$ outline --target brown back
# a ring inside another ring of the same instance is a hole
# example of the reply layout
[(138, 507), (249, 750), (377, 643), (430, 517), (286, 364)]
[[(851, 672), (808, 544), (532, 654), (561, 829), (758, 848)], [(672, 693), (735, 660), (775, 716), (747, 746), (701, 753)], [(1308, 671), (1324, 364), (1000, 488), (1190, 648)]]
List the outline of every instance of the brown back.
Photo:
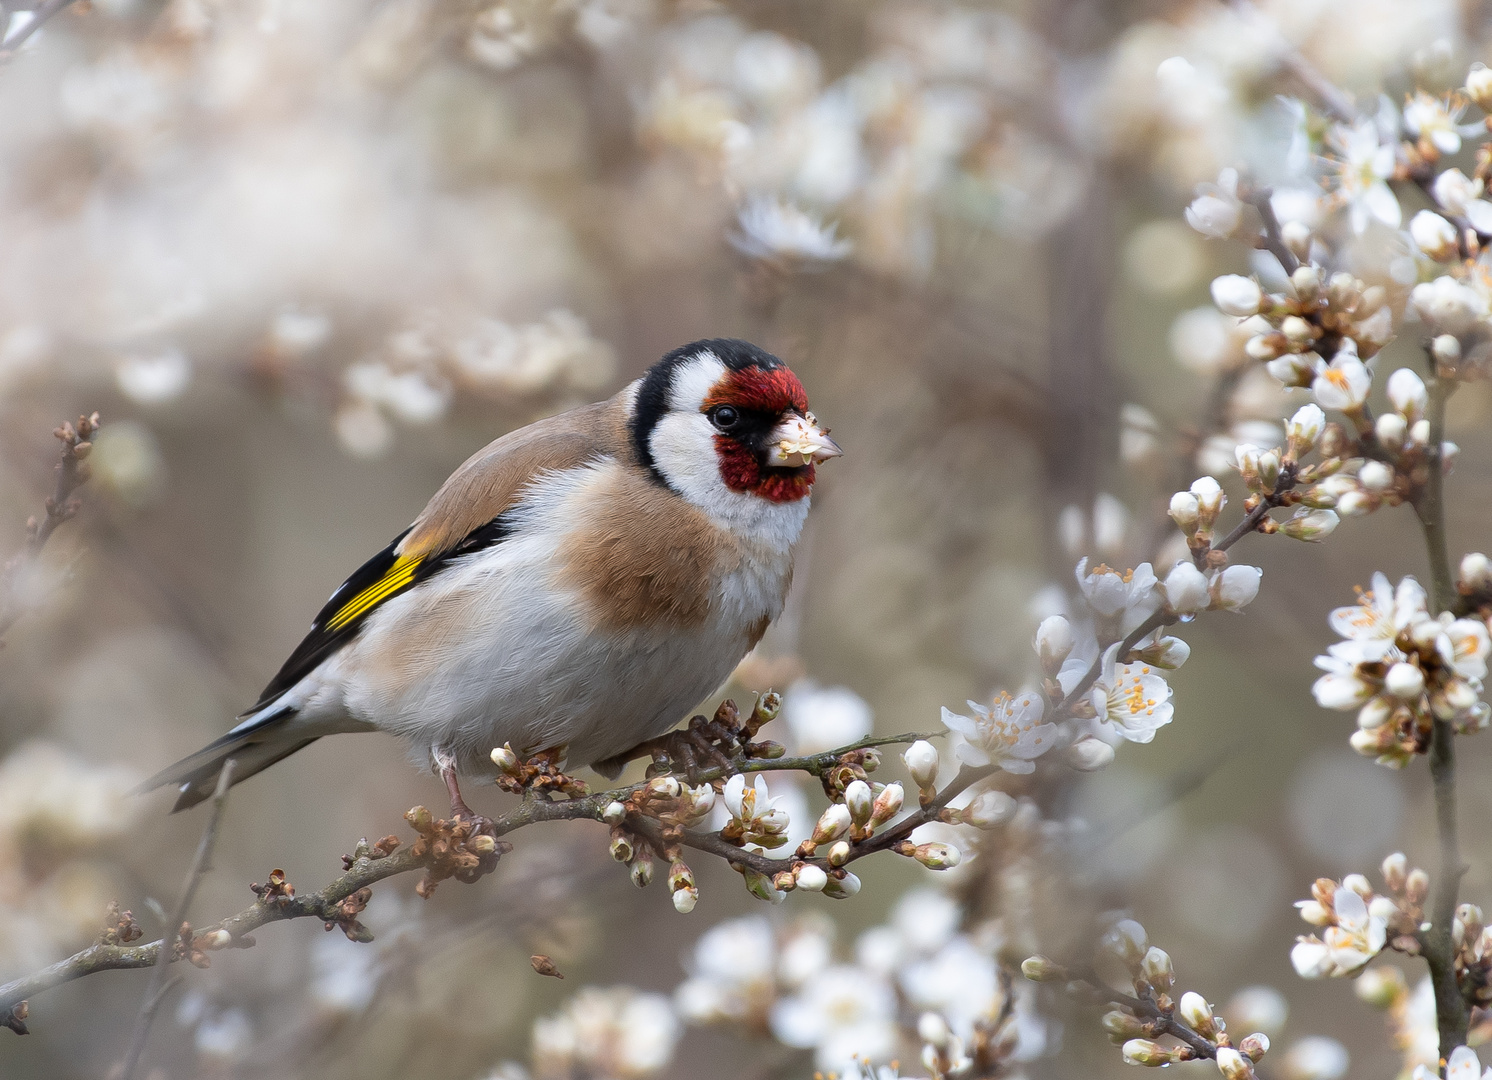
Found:
[(398, 548), (401, 556), (432, 556), (448, 550), (516, 503), (524, 487), (539, 474), (570, 468), (597, 457), (615, 457), (626, 462), (632, 459), (627, 423), (626, 389), (609, 400), (549, 417), (497, 438), (458, 467), (434, 495)]

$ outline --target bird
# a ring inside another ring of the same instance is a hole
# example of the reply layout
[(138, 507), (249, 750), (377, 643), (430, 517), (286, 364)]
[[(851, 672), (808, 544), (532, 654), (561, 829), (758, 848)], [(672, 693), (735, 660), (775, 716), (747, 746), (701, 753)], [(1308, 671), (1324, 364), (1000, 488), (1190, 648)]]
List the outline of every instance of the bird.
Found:
[(225, 761), (233, 759), (232, 783), (243, 781), (326, 735), (377, 730), (403, 738), (416, 764), (439, 773), (450, 793), (453, 817), (476, 818), (460, 792), (459, 777), (494, 778), (493, 748), (616, 776), (632, 751), (670, 732), (689, 710), (722, 684), (783, 609), (818, 465), (843, 453), (810, 410), (803, 384), (781, 359), (746, 341), (719, 337), (675, 348), (608, 400), (563, 412), (500, 436), (458, 466), (408, 528), (348, 577), (317, 614), (310, 630), (252, 706), (224, 736), (147, 780), (141, 790), (177, 786), (176, 812), (212, 797)]

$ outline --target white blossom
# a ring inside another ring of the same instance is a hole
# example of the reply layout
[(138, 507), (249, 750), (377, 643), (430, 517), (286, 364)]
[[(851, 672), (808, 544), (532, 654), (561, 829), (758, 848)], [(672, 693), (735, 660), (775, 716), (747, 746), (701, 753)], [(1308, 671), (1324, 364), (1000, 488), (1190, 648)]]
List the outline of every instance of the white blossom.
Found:
[(1411, 219), (1409, 230), (1415, 245), (1428, 257), (1437, 261), (1449, 261), (1458, 254), (1458, 234), (1454, 225), (1439, 214), (1429, 210), (1421, 210)]
[(1359, 410), (1365, 402), (1372, 383), (1372, 376), (1356, 355), (1340, 353), (1329, 364), (1319, 371), (1311, 385), (1317, 404), (1324, 409), (1332, 409), (1348, 412)]
[(862, 1058), (878, 1061), (888, 1060), (894, 1053), (897, 1038), (895, 994), (883, 979), (861, 968), (846, 965), (828, 967), (810, 975), (796, 994), (774, 1004), (769, 1019), (774, 1037), (790, 1046), (815, 1050), (815, 1066), (821, 1070), (851, 1074)]
[(1034, 759), (1056, 746), (1056, 724), (1042, 723), (1045, 707), (1040, 695), (1029, 693), (1014, 697), (1002, 692), (989, 708), (971, 700), (967, 703), (973, 715), (969, 717), (954, 713), (945, 707), (942, 711), (943, 724), (956, 734), (954, 741), (955, 754), (965, 765), (982, 766), (992, 763), (1009, 773), (1029, 773), (1035, 770)]
[[(1382, 950), (1387, 941), (1387, 921), (1382, 917), (1370, 913), (1367, 901), (1356, 891), (1343, 885), (1335, 888), (1331, 896), (1331, 905), (1324, 911), (1329, 923), (1323, 927), (1320, 939), (1313, 935), (1299, 939), (1291, 953), (1291, 962), (1302, 978), (1340, 977), (1358, 970)], [(1300, 901), (1296, 906), (1304, 911), (1316, 901)]]
[(1119, 618), (1121, 629), (1126, 632), (1141, 623), (1158, 609), (1162, 601), (1157, 580), (1150, 563), (1146, 562), (1131, 570), (1121, 572), (1102, 564), (1090, 569), (1085, 557), (1076, 568), (1077, 583), (1086, 601), (1096, 614), (1107, 619)]
[(1102, 671), (1090, 694), (1101, 728), (1108, 724), (1113, 733), (1131, 742), (1150, 743), (1158, 729), (1172, 721), (1174, 709), (1170, 701), (1172, 691), (1168, 684), (1147, 665), (1138, 663), (1116, 664), (1117, 644), (1106, 653)]
[(1458, 335), (1464, 334), (1488, 316), (1488, 301), (1482, 294), (1450, 276), (1441, 276), (1429, 282), (1420, 283), (1413, 288), (1410, 295), (1412, 305), (1421, 318), (1437, 332)]
[(1190, 614), (1203, 610), (1211, 603), (1206, 575), (1191, 562), (1184, 560), (1177, 563), (1168, 574), (1162, 586), (1168, 606), (1177, 613)]
[(1419, 90), (1404, 106), (1403, 119), (1406, 130), (1412, 135), (1429, 142), (1440, 153), (1449, 155), (1457, 153), (1461, 147), (1461, 135), (1456, 124), (1464, 107), (1452, 109), (1441, 99)]
[(1411, 424), (1415, 423), (1423, 417), (1428, 398), (1428, 394), (1425, 384), (1418, 374), (1407, 368), (1396, 369), (1389, 377), (1385, 389), (1391, 406)]
[(1211, 295), (1218, 308), (1226, 314), (1237, 317), (1245, 317), (1258, 313), (1263, 297), (1259, 284), (1251, 278), (1235, 275), (1224, 275), (1214, 279), (1211, 285)]
[(738, 214), (739, 232), (730, 237), (731, 243), (744, 254), (761, 259), (786, 257), (815, 262), (831, 262), (841, 260), (851, 253), (853, 244), (837, 237), (835, 225), (825, 225), (807, 212), (774, 196), (756, 196), (747, 201)]
[(1380, 144), (1378, 128), (1372, 120), (1363, 120), (1352, 126), (1338, 125), (1328, 134), (1328, 141), (1338, 155), (1335, 176), (1337, 198), (1347, 206), (1353, 231), (1359, 234), (1365, 231), (1370, 221), (1375, 220), (1391, 228), (1398, 228), (1402, 220), (1400, 204), (1387, 183), (1394, 173), (1395, 157), (1393, 144)]
[(1228, 167), (1220, 173), (1216, 184), (1203, 184), (1198, 186), (1198, 193), (1185, 211), (1186, 220), (1196, 230), (1209, 238), (1222, 240), (1231, 237), (1237, 230), (1242, 218), (1242, 204), (1237, 193), (1239, 178), (1237, 170)]

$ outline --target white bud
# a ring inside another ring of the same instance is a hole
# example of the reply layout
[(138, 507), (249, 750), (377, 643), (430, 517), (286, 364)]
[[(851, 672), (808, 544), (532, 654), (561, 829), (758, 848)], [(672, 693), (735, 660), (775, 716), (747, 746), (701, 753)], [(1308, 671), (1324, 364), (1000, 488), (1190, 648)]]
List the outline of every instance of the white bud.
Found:
[(850, 828), (852, 821), (852, 813), (849, 807), (844, 804), (837, 803), (831, 805), (823, 812), (813, 828), (811, 839), (815, 844), (829, 843), (843, 836)]
[(1215, 576), (1212, 583), (1213, 607), (1224, 610), (1239, 610), (1257, 597), (1263, 572), (1255, 567), (1239, 564), (1226, 567)]
[(865, 781), (856, 779), (845, 788), (844, 795), (851, 819), (855, 825), (863, 826), (869, 822), (873, 809), (874, 797), (869, 785)]
[(1281, 324), (1281, 330), (1291, 342), (1297, 346), (1306, 344), (1313, 339), (1315, 331), (1311, 323), (1299, 316), (1293, 315), (1286, 317)]
[(957, 866), (961, 861), (961, 851), (953, 845), (937, 842), (916, 845), (911, 857), (928, 868), (934, 870), (946, 870)]
[(1281, 238), (1288, 248), (1299, 258), (1306, 258), (1310, 250), (1312, 235), (1310, 227), (1303, 222), (1295, 220), (1283, 222), (1280, 230)]
[(925, 790), (932, 788), (936, 781), (939, 764), (939, 756), (936, 747), (924, 740), (918, 740), (910, 745), (902, 756), (905, 764), (912, 778), (919, 788)]
[(1492, 582), (1492, 561), (1486, 555), (1479, 552), (1473, 552), (1464, 556), (1459, 567), (1459, 582), (1474, 591), (1485, 590)]
[(1169, 509), (1170, 515), (1182, 531), (1189, 534), (1195, 531), (1198, 522), (1199, 510), (1199, 502), (1196, 496), (1189, 492), (1176, 492), (1171, 499)]
[(1161, 587), (1169, 607), (1179, 614), (1191, 614), (1205, 609), (1210, 603), (1207, 577), (1192, 562), (1183, 560), (1177, 563), (1167, 575)]
[(1297, 448), (1296, 457), (1315, 446), (1320, 437), (1325, 425), (1325, 414), (1316, 404), (1308, 404), (1299, 408), (1286, 424), (1286, 433), (1288, 441)]
[(1460, 359), (1462, 351), (1460, 342), (1455, 336), (1448, 334), (1442, 334), (1437, 336), (1432, 340), (1431, 347), (1432, 354), (1437, 361), (1443, 364), (1452, 364)]
[(878, 827), (893, 818), (902, 808), (904, 800), (904, 790), (900, 782), (894, 782), (885, 786), (875, 799), (871, 820), (871, 827)]
[(1291, 275), (1290, 281), (1298, 297), (1304, 300), (1308, 300), (1314, 297), (1321, 287), (1320, 268), (1308, 262), (1298, 267)]
[(1479, 62), (1472, 65), (1466, 79), (1465, 86), (1468, 97), (1486, 112), (1492, 104), (1492, 69), (1487, 68), (1484, 64)]
[(983, 829), (995, 828), (1011, 819), (1017, 810), (1016, 800), (1006, 792), (995, 790), (986, 790), (978, 794), (964, 807), (957, 811), (958, 820), (966, 824)]
[(1066, 752), (1066, 760), (1070, 766), (1080, 771), (1090, 772), (1100, 770), (1113, 762), (1115, 755), (1115, 749), (1103, 740), (1095, 738), (1085, 738), (1070, 746)]
[(1037, 653), (1043, 670), (1049, 674), (1055, 675), (1074, 647), (1074, 636), (1070, 625), (1066, 619), (1059, 615), (1053, 615), (1042, 621), (1037, 630), (1034, 641), (1034, 646)]
[(1119, 921), (1104, 935), (1103, 944), (1128, 965), (1139, 966), (1149, 948), (1148, 935), (1143, 926), (1135, 920), (1125, 919)]
[(1318, 542), (1324, 539), (1334, 531), (1340, 520), (1336, 513), (1329, 509), (1311, 509), (1299, 508), (1292, 517), (1281, 526), (1281, 532), (1292, 538), (1309, 542)]
[(946, 1045), (950, 1039), (951, 1033), (946, 1021), (941, 1015), (931, 1012), (926, 1012), (920, 1016), (917, 1026), (918, 1037), (925, 1043), (940, 1048)]
[(1437, 261), (1448, 261), (1459, 255), (1457, 229), (1441, 215), (1429, 210), (1421, 210), (1411, 220), (1409, 230), (1413, 242), (1428, 257)]
[(1427, 390), (1423, 381), (1417, 373), (1407, 368), (1401, 368), (1394, 371), (1389, 377), (1386, 384), (1386, 394), (1393, 408), (1412, 424), (1422, 418), (1427, 402)]
[(1164, 636), (1153, 644), (1134, 651), (1136, 661), (1169, 670), (1179, 669), (1190, 656), (1190, 646), (1183, 640), (1173, 636)]
[(677, 799), (682, 789), (679, 780), (671, 774), (652, 778), (648, 783), (647, 793), (655, 798), (670, 799)]
[(1239, 443), (1235, 449), (1235, 459), (1238, 470), (1246, 485), (1252, 490), (1258, 490), (1260, 486), (1260, 461), (1261, 451), (1257, 446), (1247, 443)]
[(847, 899), (856, 895), (861, 889), (861, 880), (853, 873), (845, 872), (844, 877), (830, 876), (823, 890), (823, 895), (832, 899)]
[(1408, 425), (1404, 417), (1396, 412), (1386, 412), (1377, 417), (1374, 428), (1378, 440), (1388, 449), (1395, 450), (1401, 448), (1407, 436)]
[(1120, 1050), (1124, 1063), (1148, 1066), (1161, 1066), (1171, 1064), (1174, 1056), (1170, 1049), (1151, 1040), (1143, 1039), (1132, 1039), (1125, 1042)]
[(671, 893), (673, 905), (679, 913), (687, 914), (693, 910), (698, 900), (698, 890), (694, 888), (681, 888)]
[(1196, 1031), (1206, 1037), (1210, 1037), (1216, 1029), (1211, 1007), (1201, 995), (1191, 990), (1182, 995), (1179, 1004), (1179, 1011), (1183, 1020)]
[(1171, 959), (1168, 953), (1158, 947), (1152, 946), (1147, 950), (1141, 965), (1142, 974), (1154, 987), (1164, 992), (1169, 992), (1174, 979), (1174, 973)]
[(1392, 665), (1384, 677), (1384, 687), (1390, 694), (1403, 699), (1417, 698), (1424, 691), (1425, 683), (1424, 674), (1417, 665), (1403, 662), (1399, 662)]
[(520, 763), (516, 754), (508, 744), (502, 747), (494, 748), (490, 755), (492, 761), (503, 773), (511, 775), (517, 773)]
[(626, 817), (626, 807), (620, 801), (612, 800), (604, 809), (601, 816), (603, 822), (610, 825), (620, 824)]
[(827, 857), (831, 866), (836, 867), (843, 866), (849, 859), (852, 849), (849, 841), (841, 840), (834, 843), (831, 847)]
[(1211, 295), (1218, 308), (1227, 314), (1239, 317), (1253, 315), (1259, 311), (1263, 297), (1259, 285), (1253, 279), (1239, 275), (1223, 275), (1213, 281), (1211, 287)]
[(818, 892), (824, 889), (829, 879), (827, 873), (817, 865), (804, 863), (795, 868), (794, 877), (797, 888), (808, 891)]
[(1236, 1050), (1226, 1047), (1219, 1047), (1216, 1052), (1216, 1064), (1221, 1074), (1228, 1080), (1252, 1080), (1254, 1073), (1249, 1061)]
[(1200, 477), (1190, 486), (1190, 493), (1197, 498), (1200, 523), (1201, 528), (1210, 529), (1227, 501), (1225, 495), (1216, 479), (1209, 475)]

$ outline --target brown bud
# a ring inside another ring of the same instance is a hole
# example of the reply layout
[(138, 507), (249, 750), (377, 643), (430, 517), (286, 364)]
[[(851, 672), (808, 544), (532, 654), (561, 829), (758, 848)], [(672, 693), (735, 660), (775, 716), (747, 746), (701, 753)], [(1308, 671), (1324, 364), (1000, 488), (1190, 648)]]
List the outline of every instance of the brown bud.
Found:
[(549, 956), (541, 954), (531, 955), (531, 965), (534, 971), (539, 975), (561, 979), (565, 978), (559, 970)]

